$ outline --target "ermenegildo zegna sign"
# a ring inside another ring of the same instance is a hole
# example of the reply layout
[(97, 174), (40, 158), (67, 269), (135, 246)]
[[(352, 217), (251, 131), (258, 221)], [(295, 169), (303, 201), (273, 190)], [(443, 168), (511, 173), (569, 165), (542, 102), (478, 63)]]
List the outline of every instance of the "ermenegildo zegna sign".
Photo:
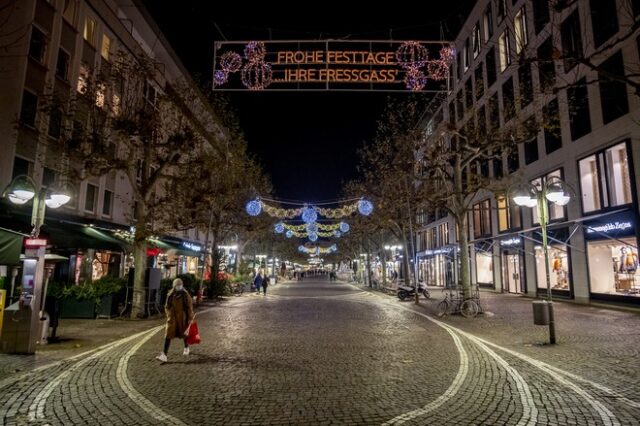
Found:
[(214, 53), (213, 89), (231, 91), (328, 91), (332, 90), (369, 91), (397, 91), (436, 92), (445, 90), (449, 74), (449, 69), (455, 58), (455, 47), (445, 42), (421, 41), (325, 40), (321, 41), (236, 41), (216, 42)]

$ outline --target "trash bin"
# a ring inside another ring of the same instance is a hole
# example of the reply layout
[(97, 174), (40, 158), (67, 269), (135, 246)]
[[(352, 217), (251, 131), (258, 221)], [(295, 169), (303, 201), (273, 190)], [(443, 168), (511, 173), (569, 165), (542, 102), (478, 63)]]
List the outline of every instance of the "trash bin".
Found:
[(549, 325), (549, 304), (546, 300), (532, 301), (533, 308), (534, 320), (534, 325)]

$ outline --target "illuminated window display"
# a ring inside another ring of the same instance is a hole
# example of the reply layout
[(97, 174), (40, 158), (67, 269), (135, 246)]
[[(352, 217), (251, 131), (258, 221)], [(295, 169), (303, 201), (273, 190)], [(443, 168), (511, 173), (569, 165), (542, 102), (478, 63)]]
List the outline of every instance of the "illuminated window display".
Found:
[(481, 251), (475, 251), (476, 269), (476, 280), (478, 284), (488, 284), (493, 285), (494, 281), (493, 276), (493, 256), (491, 252)]
[[(553, 244), (548, 246), (549, 269), (550, 275), (550, 286), (552, 290), (560, 290), (569, 291), (570, 287), (569, 256), (568, 246), (559, 244)], [(544, 253), (541, 245), (536, 245), (535, 250), (536, 269), (537, 285), (538, 289), (546, 290), (547, 286), (546, 279), (546, 273), (544, 261)]]
[(591, 292), (596, 293), (636, 296), (640, 296), (640, 271), (638, 267), (638, 251), (635, 238), (627, 238), (620, 241), (609, 240), (589, 242), (587, 246)]

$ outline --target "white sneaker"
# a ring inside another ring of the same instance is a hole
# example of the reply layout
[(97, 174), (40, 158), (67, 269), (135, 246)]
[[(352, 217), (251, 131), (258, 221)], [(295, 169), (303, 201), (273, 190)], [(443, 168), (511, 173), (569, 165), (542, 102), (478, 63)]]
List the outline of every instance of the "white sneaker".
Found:
[(162, 353), (160, 355), (156, 356), (156, 360), (157, 359), (163, 363), (167, 362), (167, 358), (166, 354)]
[(184, 348), (183, 353), (184, 356), (188, 356), (190, 352), (190, 348), (189, 347), (185, 347), (187, 348)]

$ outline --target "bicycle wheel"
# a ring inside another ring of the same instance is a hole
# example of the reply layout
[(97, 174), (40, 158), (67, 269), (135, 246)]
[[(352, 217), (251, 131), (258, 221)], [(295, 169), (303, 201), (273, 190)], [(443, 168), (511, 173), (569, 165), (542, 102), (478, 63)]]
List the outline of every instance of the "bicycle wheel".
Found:
[(424, 297), (427, 299), (430, 299), (430, 292), (426, 289), (425, 288), (422, 292)]
[(438, 303), (438, 311), (440, 316), (443, 316), (447, 314), (449, 309), (449, 301), (445, 299)]
[(463, 302), (460, 308), (460, 311), (462, 315), (466, 318), (472, 318), (476, 316), (478, 312), (478, 307), (477, 303), (473, 300), (472, 299), (468, 299)]

